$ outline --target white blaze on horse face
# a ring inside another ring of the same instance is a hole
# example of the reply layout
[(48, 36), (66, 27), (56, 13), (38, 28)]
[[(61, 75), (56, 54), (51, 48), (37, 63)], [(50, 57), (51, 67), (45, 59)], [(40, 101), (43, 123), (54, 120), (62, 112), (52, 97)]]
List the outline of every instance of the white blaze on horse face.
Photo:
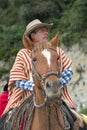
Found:
[(49, 51), (46, 49), (45, 48), (42, 52), (42, 53), (47, 60), (47, 62), (50, 68), (50, 60), (51, 56)]

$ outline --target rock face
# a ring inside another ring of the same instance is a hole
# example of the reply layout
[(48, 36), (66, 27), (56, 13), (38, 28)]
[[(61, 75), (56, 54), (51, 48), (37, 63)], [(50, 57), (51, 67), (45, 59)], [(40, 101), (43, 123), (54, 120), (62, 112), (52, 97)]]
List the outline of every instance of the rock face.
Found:
[[(80, 44), (78, 44), (71, 46), (73, 47), (67, 48), (61, 44), (61, 48), (65, 51), (66, 55), (72, 60), (72, 65), (71, 65), (74, 75), (73, 73), (73, 77), (68, 85), (68, 88), (71, 95), (77, 107), (77, 111), (81, 111), (80, 110), (87, 107), (87, 40), (85, 43), (84, 39), (82, 42), (84, 43), (79, 45)], [(2, 87), (5, 85), (6, 81), (6, 76), (10, 75), (8, 74), (4, 76), (0, 79), (0, 86), (2, 92)]]
[(68, 85), (68, 88), (70, 93), (72, 97), (74, 102), (75, 102), (77, 109), (77, 111), (81, 111), (80, 110), (87, 107), (87, 43), (84, 42), (83, 46), (81, 43), (81, 45), (77, 44), (68, 49), (67, 49), (64, 47), (62, 47), (68, 57), (72, 60), (72, 65), (71, 65), (74, 75), (73, 73), (73, 77)]

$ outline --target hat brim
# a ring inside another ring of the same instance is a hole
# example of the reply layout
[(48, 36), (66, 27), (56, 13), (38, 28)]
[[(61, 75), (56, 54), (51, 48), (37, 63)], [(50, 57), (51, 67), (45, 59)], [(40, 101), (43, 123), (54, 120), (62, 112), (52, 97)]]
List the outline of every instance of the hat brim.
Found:
[(43, 23), (38, 23), (40, 24), (36, 24), (36, 25), (31, 27), (31, 28), (28, 29), (30, 30), (27, 30), (23, 33), (29, 36), (31, 33), (33, 31), (38, 28), (43, 27), (47, 27), (45, 28), (50, 29), (53, 25), (53, 23), (49, 24)]

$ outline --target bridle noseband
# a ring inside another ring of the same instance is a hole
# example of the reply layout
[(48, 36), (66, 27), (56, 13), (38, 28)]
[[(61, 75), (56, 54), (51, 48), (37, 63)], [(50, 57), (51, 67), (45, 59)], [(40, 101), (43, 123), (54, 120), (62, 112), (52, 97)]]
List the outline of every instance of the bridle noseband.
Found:
[(54, 75), (58, 77), (59, 75), (59, 73), (57, 72), (51, 71), (53, 72), (49, 72), (45, 74), (41, 77), (37, 72), (34, 66), (34, 64), (32, 69), (34, 69), (33, 73), (34, 71), (33, 79), (35, 75), (40, 82), (41, 87), (42, 87), (43, 92), (45, 99), (44, 97), (44, 102), (42, 104), (38, 105), (35, 100), (35, 92), (33, 88), (33, 96), (34, 106), (38, 108), (40, 108), (44, 106), (47, 100), (47, 96), (44, 89), (45, 83), (46, 82), (44, 82), (47, 77), (51, 75)]

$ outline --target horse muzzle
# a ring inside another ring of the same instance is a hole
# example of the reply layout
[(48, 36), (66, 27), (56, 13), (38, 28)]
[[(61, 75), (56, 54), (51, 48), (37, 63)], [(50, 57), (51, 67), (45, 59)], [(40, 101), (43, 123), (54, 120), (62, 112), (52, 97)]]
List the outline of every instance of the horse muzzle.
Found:
[(52, 80), (48, 80), (45, 84), (44, 88), (46, 96), (50, 99), (58, 97), (62, 96), (61, 95), (61, 91), (62, 85), (60, 80), (58, 79), (53, 81)]

